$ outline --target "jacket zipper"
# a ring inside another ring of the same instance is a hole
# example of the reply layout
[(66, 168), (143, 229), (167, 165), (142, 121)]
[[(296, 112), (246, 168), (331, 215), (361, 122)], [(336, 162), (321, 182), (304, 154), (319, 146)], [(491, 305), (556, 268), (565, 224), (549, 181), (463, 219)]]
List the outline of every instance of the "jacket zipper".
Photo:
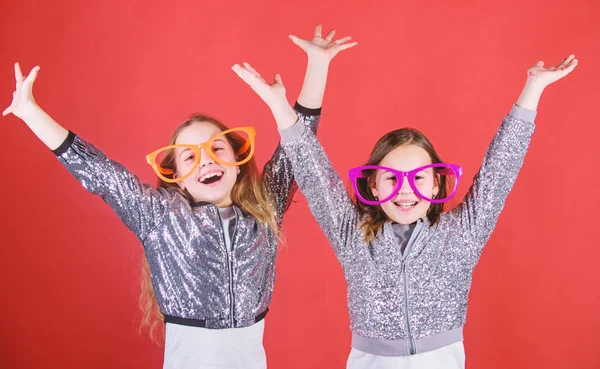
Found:
[(408, 299), (409, 301), (408, 287), (407, 274), (406, 269), (405, 262), (406, 261), (402, 260), (401, 265), (401, 271), (404, 276), (404, 305), (406, 321), (407, 331), (409, 343), (409, 354), (412, 355), (416, 353), (412, 336), (409, 315)]
[(236, 226), (233, 234), (230, 238), (231, 250), (227, 250), (227, 245), (225, 237), (225, 232), (228, 231), (223, 228), (223, 222), (219, 213), (219, 218), (221, 226), (223, 233), (223, 239), (226, 250), (229, 278), (230, 307), (230, 327), (233, 328), (235, 327), (234, 305), (234, 300), (233, 275), (233, 243), (234, 237), (237, 231), (238, 222), (238, 218), (237, 211), (233, 207), (236, 217)]
[(406, 320), (407, 332), (409, 343), (409, 355), (413, 355), (416, 354), (416, 345), (412, 336), (412, 332), (410, 324), (409, 309), (408, 300), (409, 302), (408, 278), (408, 274), (406, 268), (406, 260), (410, 251), (415, 243), (422, 230), (422, 225), (419, 220), (413, 232), (413, 233), (409, 239), (405, 252), (401, 258), (401, 273), (404, 277), (403, 285), (404, 291), (404, 309)]

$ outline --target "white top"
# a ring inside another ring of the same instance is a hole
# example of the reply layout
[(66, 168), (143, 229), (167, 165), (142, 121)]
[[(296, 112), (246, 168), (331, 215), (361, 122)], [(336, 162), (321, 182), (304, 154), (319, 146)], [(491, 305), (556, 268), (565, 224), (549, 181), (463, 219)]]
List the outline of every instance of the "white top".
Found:
[(465, 354), (463, 342), (461, 341), (442, 347), (438, 349), (409, 356), (383, 356), (366, 353), (355, 349), (352, 349), (347, 362), (347, 369), (446, 369), (465, 369)]
[(220, 329), (210, 329), (166, 323), (166, 333), (164, 363), (163, 369), (266, 369), (266, 354), (263, 346), (264, 320), (249, 327)]
[[(249, 327), (221, 329), (210, 329), (167, 323), (166, 328), (164, 364), (163, 369), (266, 369), (266, 357), (263, 345), (264, 320)], [(225, 241), (228, 251), (232, 250), (231, 238), (235, 231), (236, 219), (234, 208), (219, 208), (225, 237)]]
[(221, 221), (225, 238), (226, 248), (227, 246), (228, 251), (232, 251), (232, 246), (231, 239), (235, 231), (236, 223), (236, 217), (235, 210), (231, 207), (226, 208), (218, 208)]

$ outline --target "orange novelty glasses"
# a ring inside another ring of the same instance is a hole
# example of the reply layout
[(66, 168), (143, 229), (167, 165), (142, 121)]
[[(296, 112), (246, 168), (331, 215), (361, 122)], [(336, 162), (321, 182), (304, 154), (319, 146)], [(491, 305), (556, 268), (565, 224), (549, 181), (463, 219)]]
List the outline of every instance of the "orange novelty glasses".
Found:
[[(204, 143), (198, 144), (179, 144), (166, 146), (151, 153), (146, 156), (146, 160), (160, 179), (166, 182), (171, 183), (182, 181), (194, 173), (200, 163), (202, 148), (211, 159), (220, 164), (230, 166), (234, 166), (241, 165), (248, 162), (252, 157), (254, 153), (254, 144), (256, 132), (253, 126), (235, 128), (220, 132)], [(175, 162), (176, 158), (180, 158), (179, 165), (179, 173), (184, 175), (175, 176)]]

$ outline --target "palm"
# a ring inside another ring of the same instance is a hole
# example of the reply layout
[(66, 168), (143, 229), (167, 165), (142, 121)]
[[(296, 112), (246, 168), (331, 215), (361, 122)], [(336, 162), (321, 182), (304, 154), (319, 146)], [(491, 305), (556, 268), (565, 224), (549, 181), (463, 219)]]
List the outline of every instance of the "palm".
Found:
[(575, 55), (570, 55), (557, 65), (548, 68), (544, 68), (544, 62), (541, 61), (528, 70), (528, 77), (530, 82), (542, 84), (544, 86), (549, 85), (563, 78), (575, 69), (578, 63), (578, 59), (575, 59)]
[(356, 45), (356, 42), (349, 43), (352, 37), (348, 36), (333, 42), (333, 38), (335, 34), (335, 30), (330, 31), (324, 39), (322, 36), (322, 25), (317, 25), (314, 32), (313, 37), (311, 41), (305, 40), (292, 35), (290, 37), (294, 43), (304, 50), (308, 55), (310, 57), (315, 57), (324, 59), (328, 61), (332, 59), (340, 52)]
[(3, 111), (3, 117), (11, 113), (20, 118), (22, 117), (22, 113), (26, 106), (33, 104), (36, 104), (32, 92), (33, 85), (40, 67), (35, 66), (25, 79), (23, 75), (19, 63), (15, 63), (14, 69), (15, 71), (15, 79), (16, 83), (15, 90), (13, 93), (13, 99), (10, 106)]
[(266, 103), (270, 105), (286, 99), (286, 90), (279, 74), (275, 74), (273, 83), (269, 84), (251, 65), (247, 63), (243, 63), (243, 67), (237, 64), (235, 64), (232, 68), (240, 78), (246, 82)]
[(260, 75), (256, 75), (256, 80), (255, 87), (258, 93), (259, 91), (262, 96), (270, 95), (275, 96), (285, 96), (286, 90), (283, 84), (279, 83), (275, 81), (270, 84), (266, 81)]

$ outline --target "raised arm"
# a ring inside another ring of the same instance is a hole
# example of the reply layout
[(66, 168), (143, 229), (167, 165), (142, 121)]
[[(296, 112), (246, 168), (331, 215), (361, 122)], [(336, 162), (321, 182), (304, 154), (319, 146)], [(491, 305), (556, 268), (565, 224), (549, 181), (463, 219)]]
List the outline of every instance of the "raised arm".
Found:
[[(348, 43), (350, 36), (333, 42), (335, 31), (331, 30), (324, 39), (321, 33), (322, 26), (318, 25), (311, 40), (304, 40), (292, 35), (290, 37), (294, 43), (300, 47), (306, 53), (308, 61), (303, 86), (296, 104), (292, 109), (286, 98), (286, 91), (280, 75), (275, 73), (273, 84), (268, 84), (250, 64), (244, 62), (242, 66), (236, 64), (232, 68), (263, 100), (270, 109), (279, 127), (283, 129), (296, 125), (296, 129), (301, 126), (316, 134), (320, 117), (321, 109), (329, 68), (331, 61), (340, 51), (353, 47), (357, 43)], [(296, 189), (292, 167), (280, 145), (278, 145), (272, 157), (265, 166), (263, 173), (266, 184), (272, 195), (280, 222), (284, 213), (288, 209)]]
[(540, 97), (547, 86), (569, 74), (576, 67), (578, 60), (572, 55), (563, 60), (559, 65), (551, 68), (545, 69), (542, 62), (538, 62), (535, 66), (529, 69), (526, 84), (521, 94), (512, 110), (503, 120), (485, 155), (483, 163), (462, 203), (455, 209), (451, 213), (459, 218), (462, 230), (469, 234), (476, 252), (473, 256), (478, 256), (491, 234), (524, 161), (534, 129), (534, 120)]
[(24, 121), (37, 137), (49, 148), (54, 151), (60, 161), (87, 190), (102, 197), (114, 210), (123, 222), (142, 240), (147, 234), (162, 218), (169, 198), (175, 199), (174, 195), (170, 195), (165, 191), (155, 189), (148, 185), (143, 184), (120, 164), (110, 160), (100, 151), (63, 127), (39, 107), (32, 94), (32, 88), (40, 67), (35, 67), (26, 78), (23, 77), (19, 64), (15, 63), (15, 70), (16, 87), (11, 105), (4, 111), (3, 115), (13, 114)]

